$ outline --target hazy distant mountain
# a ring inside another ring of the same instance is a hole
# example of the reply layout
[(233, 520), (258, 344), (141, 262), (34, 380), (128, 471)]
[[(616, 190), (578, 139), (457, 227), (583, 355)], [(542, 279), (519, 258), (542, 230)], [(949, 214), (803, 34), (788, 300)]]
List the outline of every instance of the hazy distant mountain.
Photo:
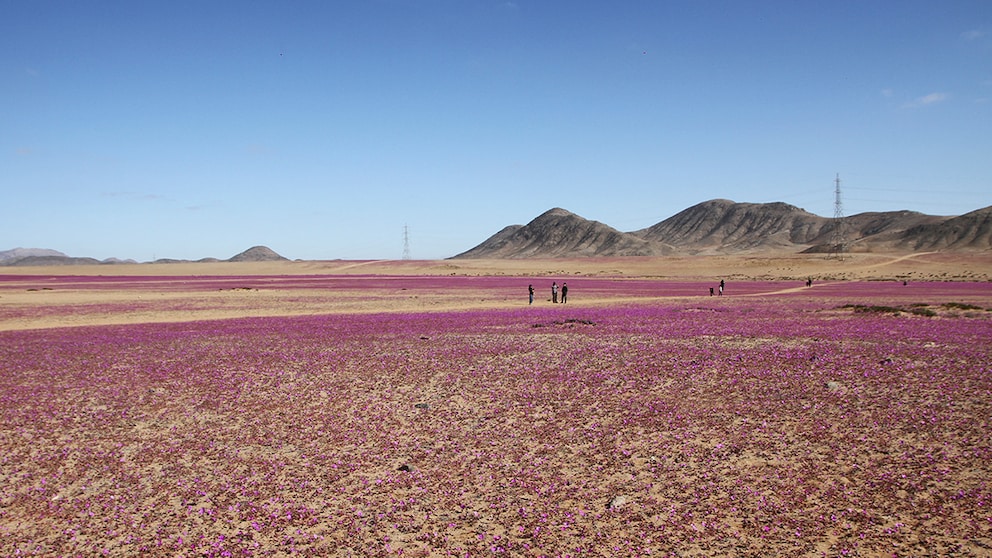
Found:
[(665, 249), (629, 233), (624, 233), (598, 222), (585, 219), (563, 209), (554, 208), (541, 215), (526, 225), (506, 227), (482, 244), (454, 257), (473, 258), (581, 257), (609, 255), (638, 256), (661, 255)]
[(288, 259), (280, 255), (266, 246), (255, 246), (228, 259), (227, 262), (251, 262), (274, 261), (288, 261)]
[[(97, 265), (130, 264), (138, 263), (133, 260), (123, 260), (116, 258), (109, 258), (101, 261), (93, 258), (83, 257), (72, 257), (54, 250), (16, 248), (11, 250), (0, 251), (0, 266), (42, 266), (65, 265)], [(266, 246), (255, 246), (234, 256), (226, 261), (234, 262), (289, 261)], [(160, 258), (151, 263), (190, 263), (190, 260)], [(218, 262), (225, 261), (216, 258), (201, 258), (197, 263)]]
[(103, 263), (93, 258), (81, 258), (71, 257), (61, 252), (51, 249), (27, 248), (15, 248), (10, 250), (0, 251), (0, 266), (39, 266), (62, 265), (89, 265)]
[(65, 254), (56, 250), (33, 248), (19, 248), (21, 247), (8, 250), (0, 251), (0, 265), (28, 257), (48, 256), (65, 257), (69, 257)]
[(739, 203), (721, 198), (700, 203), (646, 229), (625, 233), (594, 221), (589, 221), (559, 208), (548, 211), (527, 225), (507, 227), (471, 250), (459, 254), (454, 258), (522, 258), (684, 254), (724, 254), (788, 252), (821, 252), (833, 249), (837, 226), (846, 251), (992, 250), (992, 207), (955, 217), (933, 216), (910, 211), (876, 212), (858, 214), (838, 220), (822, 217), (785, 203)]

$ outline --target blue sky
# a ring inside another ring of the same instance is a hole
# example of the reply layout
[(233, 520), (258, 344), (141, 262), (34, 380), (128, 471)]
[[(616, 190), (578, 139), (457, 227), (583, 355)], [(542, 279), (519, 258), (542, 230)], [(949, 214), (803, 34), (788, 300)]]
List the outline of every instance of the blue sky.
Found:
[(412, 258), (441, 259), (473, 247), (508, 224), (523, 224), (555, 206), (627, 231), (648, 227), (702, 201), (721, 197), (741, 202), (787, 202), (828, 218), (834, 215), (834, 176), (840, 173), (844, 214), (905, 209), (951, 216), (992, 205), (992, 1), (727, 1), (375, 0), (348, 2), (185, 1), (58, 1), (0, 0), (0, 208), (0, 249), (38, 247), (98, 258), (226, 258), (261, 243), (292, 259), (400, 259), (407, 227)]

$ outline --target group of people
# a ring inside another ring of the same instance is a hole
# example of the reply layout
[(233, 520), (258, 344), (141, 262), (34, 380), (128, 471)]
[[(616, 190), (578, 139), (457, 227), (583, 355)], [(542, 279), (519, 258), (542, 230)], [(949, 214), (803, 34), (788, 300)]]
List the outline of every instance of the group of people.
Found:
[[(726, 282), (722, 279), (721, 279), (718, 287), (719, 291), (719, 295), (722, 296), (724, 291), (725, 283)], [(714, 288), (710, 286), (709, 291), (710, 296), (714, 296)]]
[[(559, 289), (557, 282), (553, 282), (551, 287), (552, 297), (552, 303), (559, 303)], [(561, 303), (566, 303), (568, 290), (567, 283), (563, 282), (560, 289), (560, 293)], [(532, 284), (528, 285), (529, 299), (529, 304), (533, 304), (534, 300), (534, 288)]]
[[(560, 303), (567, 303), (567, 298), (568, 288), (567, 283), (563, 282), (560, 288), (555, 280), (551, 287), (551, 299), (552, 303), (559, 303), (559, 292), (560, 294)], [(529, 300), (529, 304), (533, 305), (535, 291), (532, 283), (528, 285)], [(718, 286), (718, 295), (723, 296), (725, 285), (725, 280), (721, 279)], [(715, 289), (710, 286), (709, 291), (710, 296), (715, 295)], [(807, 287), (812, 285), (812, 278), (807, 281)]]
[[(559, 303), (559, 291), (560, 293), (560, 303), (566, 303), (568, 290), (567, 284), (564, 281), (559, 289), (557, 282), (553, 282), (551, 288), (551, 299), (552, 303)], [(716, 288), (718, 290), (718, 295), (723, 296), (725, 285), (725, 281), (721, 279), (717, 288), (711, 287), (709, 289), (710, 296), (714, 296)], [(532, 284), (528, 285), (529, 299), (529, 304), (533, 304), (534, 300), (534, 286)], [(806, 280), (806, 287), (811, 287), (813, 283), (813, 279), (811, 277)], [(904, 285), (907, 283), (904, 281)]]

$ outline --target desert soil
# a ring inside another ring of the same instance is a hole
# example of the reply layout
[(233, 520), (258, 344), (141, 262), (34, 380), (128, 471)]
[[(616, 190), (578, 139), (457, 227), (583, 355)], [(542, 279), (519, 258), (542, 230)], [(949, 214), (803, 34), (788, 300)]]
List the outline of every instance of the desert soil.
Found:
[[(760, 280), (795, 281), (798, 290), (808, 277), (816, 283), (840, 280), (916, 282), (955, 281), (992, 282), (992, 254), (923, 253), (898, 255), (854, 254), (838, 260), (819, 256), (720, 256), (672, 258), (611, 258), (535, 260), (339, 261), (114, 265), (31, 268), (0, 268), (0, 333), (37, 330), (39, 335), (60, 336), (58, 328), (97, 325), (188, 322), (249, 317), (420, 312), (520, 307), (521, 297), (487, 297), (476, 292), (398, 292), (393, 296), (363, 297), (363, 285), (377, 277), (488, 276), (517, 277), (545, 285), (553, 281), (600, 277), (607, 278), (700, 283), (700, 289), (724, 279), (729, 283)], [(947, 540), (913, 541), (890, 552), (853, 552), (869, 556), (940, 555), (930, 544), (971, 556), (992, 556), (992, 538), (985, 536), (973, 541)], [(728, 456), (762, 472), (772, 465), (798, 472), (813, 467), (801, 453), (789, 448), (777, 457)], [(311, 287), (265, 289), (266, 283), (328, 276), (352, 277), (355, 287), (315, 293)], [(174, 419), (217, 425), (218, 432), (227, 432), (212, 413), (175, 401), (162, 403)], [(726, 554), (732, 547), (706, 546), (706, 517), (686, 523), (688, 532), (702, 533), (686, 555), (704, 556), (718, 548)], [(656, 447), (640, 449), (634, 460), (643, 468), (685, 469), (696, 462), (656, 461)], [(0, 520), (0, 548), (23, 547), (22, 541), (3, 538), (32, 530), (24, 525), (6, 525)], [(800, 546), (778, 546), (755, 539), (736, 548), (739, 555), (761, 555), (747, 548), (772, 552)], [(122, 288), (115, 287), (110, 277), (161, 277), (161, 288), (135, 288), (135, 282), (121, 282)], [(570, 308), (594, 308), (617, 302), (608, 295), (576, 297)], [(546, 454), (540, 457), (559, 469), (585, 475), (567, 455)], [(415, 440), (398, 439), (390, 442), (423, 456), (442, 450)], [(230, 278), (221, 289), (184, 288), (184, 280)], [(807, 555), (836, 555), (844, 546), (821, 540), (818, 546), (804, 549)], [(988, 406), (976, 397), (956, 412), (969, 416), (984, 413)], [(701, 430), (697, 441), (715, 456), (722, 449)], [(621, 502), (595, 502), (598, 511), (608, 504), (632, 514), (641, 508)], [(274, 542), (258, 553), (280, 557), (291, 553)], [(687, 490), (711, 477), (701, 467), (685, 485)], [(0, 435), (20, 448), (27, 443), (0, 426)], [(514, 425), (485, 426), (502, 435), (513, 433)], [(889, 459), (889, 452), (873, 451), (865, 459)], [(503, 489), (495, 484), (476, 488), (489, 494)], [(838, 511), (849, 516), (852, 525), (860, 521), (851, 509)], [(484, 526), (492, 533), (506, 535), (496, 523)], [(258, 457), (259, 462), (286, 457), (277, 453)], [(847, 396), (824, 392), (816, 397), (825, 400)], [(421, 556), (433, 556), (424, 545), (414, 546)], [(396, 462), (382, 474), (395, 478)], [(75, 276), (86, 278), (76, 285), (63, 279)], [(0, 500), (0, 516), (12, 503)], [(915, 505), (912, 494), (898, 496), (911, 504)], [(898, 530), (901, 522), (877, 527)], [(47, 545), (63, 534), (50, 533)], [(622, 531), (615, 523), (608, 523), (609, 530)], [(160, 555), (184, 555), (178, 550)], [(373, 407), (378, 395), (369, 393)], [(975, 530), (988, 534), (988, 525)], [(463, 535), (470, 539), (479, 535), (467, 532)], [(849, 482), (839, 471), (836, 478)], [(46, 315), (45, 307), (58, 310)], [(57, 309), (76, 308), (72, 313)], [(982, 304), (992, 308), (992, 299)], [(610, 555), (605, 550), (592, 555)], [(391, 386), (376, 387), (389, 392)], [(849, 535), (841, 529), (837, 537)], [(632, 532), (630, 538), (644, 538)]]

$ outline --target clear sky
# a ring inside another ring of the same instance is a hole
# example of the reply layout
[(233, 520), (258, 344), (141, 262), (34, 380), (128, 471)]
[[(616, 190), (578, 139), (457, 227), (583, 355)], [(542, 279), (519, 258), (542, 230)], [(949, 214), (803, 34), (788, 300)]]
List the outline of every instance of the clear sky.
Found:
[(57, 1), (0, 0), (0, 250), (18, 247), (52, 248), (74, 256), (134, 258), (227, 258), (260, 243), (291, 259), (401, 259), (408, 227), (410, 255), (417, 259), (443, 259), (473, 247), (507, 225), (525, 223), (556, 206), (625, 231), (646, 228), (702, 201), (721, 197), (740, 202), (787, 202), (827, 218), (834, 215), (834, 175), (840, 173), (844, 214), (905, 209), (951, 216), (992, 205), (992, 2), (987, 0), (563, 1), (542, 0), (182, 1)]

